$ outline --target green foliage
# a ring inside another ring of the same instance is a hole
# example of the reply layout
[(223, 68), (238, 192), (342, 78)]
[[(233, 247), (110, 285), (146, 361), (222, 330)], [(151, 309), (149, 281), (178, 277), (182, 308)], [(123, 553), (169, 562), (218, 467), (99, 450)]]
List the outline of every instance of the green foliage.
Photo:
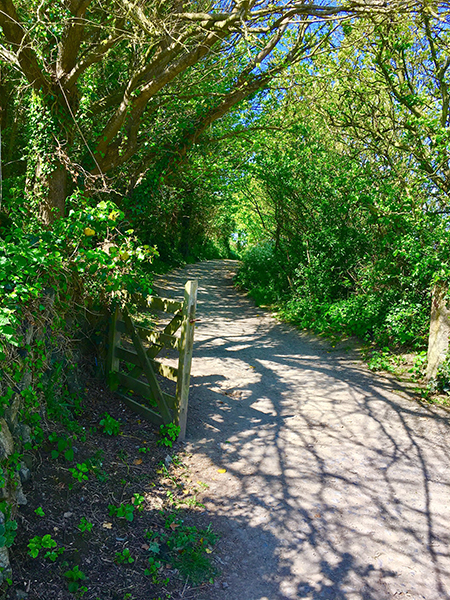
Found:
[(280, 301), (288, 295), (289, 283), (286, 261), (286, 255), (279, 250), (275, 248), (274, 243), (269, 241), (250, 247), (245, 254), (243, 262), (239, 270), (236, 280), (237, 284), (250, 289), (250, 296), (253, 297), (258, 305), (271, 304)]
[(48, 438), (49, 442), (56, 445), (56, 448), (51, 451), (51, 458), (56, 459), (62, 454), (67, 461), (72, 461), (74, 457), (73, 443), (72, 438), (64, 436), (59, 436), (56, 432), (52, 432)]
[(158, 572), (162, 567), (162, 563), (151, 556), (151, 557), (148, 558), (148, 565), (144, 572), (145, 576), (151, 576), (154, 584), (158, 584), (159, 583)]
[[(80, 193), (75, 193), (68, 203), (73, 207), (67, 217), (58, 221), (52, 229), (43, 229), (35, 215), (26, 213), (22, 203), (7, 199), (12, 210), (8, 228), (0, 232), (0, 290), (2, 297), (0, 312), (0, 416), (4, 415), (14, 402), (20, 401), (19, 421), (30, 426), (30, 439), (24, 443), (23, 452), (35, 448), (44, 441), (42, 417), (45, 413), (50, 420), (60, 421), (72, 436), (51, 432), (48, 438), (48, 447), (53, 459), (64, 458), (71, 462), (74, 458), (73, 441), (86, 435), (76, 418), (80, 410), (80, 396), (73, 392), (77, 366), (71, 358), (76, 339), (89, 338), (91, 331), (80, 331), (89, 322), (82, 316), (85, 308), (99, 316), (115, 298), (129, 299), (134, 292), (149, 293), (151, 276), (148, 267), (155, 253), (153, 249), (138, 242), (120, 210), (111, 201), (102, 201), (91, 207)], [(100, 479), (106, 477), (99, 461), (92, 460), (75, 466), (70, 471), (76, 482), (85, 483), (90, 471)], [(0, 465), (3, 487), (14, 478), (21, 462), (21, 451), (11, 456)], [(107, 430), (112, 433), (116, 426), (108, 419)], [(31, 381), (23, 385), (24, 375), (31, 376)], [(136, 277), (137, 270), (144, 265), (141, 275)], [(33, 336), (29, 342), (30, 329)]]
[(78, 566), (74, 566), (73, 569), (69, 570), (64, 573), (64, 577), (68, 580), (68, 588), (71, 593), (83, 596), (87, 589), (86, 587), (81, 585), (81, 582), (86, 580), (87, 578), (86, 574), (80, 570)]
[(110, 504), (108, 507), (110, 516), (116, 516), (117, 518), (124, 519), (130, 522), (134, 521), (134, 514), (135, 508), (134, 504), (123, 503), (117, 506)]
[[(71, 392), (68, 388), (68, 382), (67, 375), (74, 371), (74, 366), (63, 362), (55, 361), (52, 366), (51, 373), (46, 375), (46, 383), (42, 386), (42, 390), (47, 410), (48, 415), (51, 419), (60, 423), (74, 435), (64, 438), (55, 433), (49, 435), (49, 442), (56, 445), (52, 452), (53, 455), (56, 459), (56, 451), (60, 455), (62, 452), (66, 460), (73, 460), (73, 442), (78, 435), (82, 438), (84, 435), (84, 431), (78, 424), (77, 417), (80, 413), (81, 399), (79, 395)], [(39, 372), (38, 379), (42, 375)], [(36, 387), (40, 388), (39, 383)], [(36, 404), (38, 407), (39, 401)]]
[(368, 361), (368, 366), (370, 370), (375, 371), (379, 371), (383, 370), (389, 372), (394, 372), (395, 368), (392, 363), (390, 359), (391, 355), (388, 348), (386, 348), (381, 351), (374, 351)]
[(89, 480), (89, 465), (86, 463), (77, 463), (76, 468), (70, 468), (69, 471), (74, 479), (80, 483), (82, 483)]
[(115, 436), (119, 435), (120, 431), (120, 422), (108, 414), (106, 412), (104, 416), (100, 421), (100, 425), (102, 428), (104, 433), (111, 436)]
[(39, 508), (36, 508), (34, 512), (35, 512), (36, 515), (41, 517), (45, 517), (45, 513), (42, 507), (37, 507)]
[(409, 370), (410, 374), (411, 372), (414, 379), (421, 379), (424, 375), (424, 373), (427, 361), (427, 351), (423, 351), (418, 353), (415, 358), (413, 365)]
[(0, 510), (3, 516), (3, 521), (0, 525), (0, 546), (5, 546), (9, 548), (13, 545), (17, 532), (18, 525), (16, 520), (11, 518), (11, 507), (4, 501), (0, 503)]
[(131, 556), (130, 551), (127, 547), (123, 551), (115, 553), (115, 561), (119, 564), (130, 564), (134, 562), (134, 558)]
[(180, 433), (180, 427), (172, 423), (167, 424), (169, 425), (160, 425), (160, 429), (159, 431), (160, 439), (156, 441), (158, 445), (162, 445), (168, 447), (172, 447), (174, 442), (176, 441)]
[(414, 198), (403, 190), (394, 173), (377, 165), (351, 158), (328, 137), (319, 120), (312, 127), (296, 124), (283, 133), (283, 144), (273, 142), (254, 154), (251, 166), (253, 173), (246, 176), (239, 213), (240, 226), (247, 229), (250, 243), (235, 282), (248, 289), (258, 304), (276, 304), (281, 317), (298, 325), (322, 333), (355, 335), (381, 346), (401, 346), (420, 350), (425, 347), (428, 332), (430, 289), (437, 278), (445, 281), (450, 278), (446, 256), (450, 243), (448, 217), (424, 210), (426, 200), (418, 183)]
[(82, 517), (77, 527), (83, 534), (87, 532), (89, 533), (91, 532), (93, 527), (93, 523), (88, 521), (85, 517)]
[(44, 558), (48, 559), (52, 562), (55, 562), (60, 555), (65, 551), (65, 547), (60, 547), (62, 548), (57, 548), (53, 550), (50, 550), (45, 553)]
[(64, 548), (57, 548), (57, 544), (50, 534), (46, 534), (43, 536), (36, 536), (31, 539), (28, 544), (28, 554), (33, 558), (37, 558), (42, 550), (47, 550), (43, 558), (47, 558), (53, 562), (55, 562), (59, 555), (64, 552)]
[[(216, 575), (216, 571), (209, 558), (213, 547), (219, 538), (212, 530), (210, 525), (205, 529), (199, 529), (194, 526), (186, 526), (175, 511), (167, 516), (164, 533), (158, 532), (149, 532), (145, 535), (148, 539), (149, 551), (153, 556), (160, 554), (162, 545), (166, 546), (171, 560), (185, 577), (189, 576), (190, 580), (196, 584), (209, 580)], [(155, 576), (162, 563), (151, 555), (147, 574)]]
[(449, 395), (450, 395), (450, 358), (448, 355), (439, 367), (435, 378), (431, 383), (431, 390)]
[(140, 512), (144, 509), (144, 504), (145, 500), (144, 496), (143, 496), (138, 493), (134, 493), (132, 498), (131, 500), (135, 508)]
[(50, 289), (56, 290), (56, 303), (67, 307), (68, 276), (82, 285), (80, 302), (108, 302), (116, 292), (149, 294), (151, 288), (149, 274), (144, 270), (136, 277), (140, 265), (149, 265), (156, 251), (148, 245), (141, 245), (127, 224), (123, 222), (124, 215), (112, 201), (103, 201), (93, 207), (87, 205), (80, 195), (74, 194), (70, 202), (77, 207), (71, 210), (68, 217), (59, 220), (51, 230), (42, 230), (37, 220), (29, 219), (26, 229), (14, 228), (0, 245), (0, 289), (3, 301), (0, 311), (0, 339), (17, 346), (20, 342), (18, 326), (25, 307), (34, 309), (39, 314), (49, 312), (54, 304), (54, 297), (48, 293)]

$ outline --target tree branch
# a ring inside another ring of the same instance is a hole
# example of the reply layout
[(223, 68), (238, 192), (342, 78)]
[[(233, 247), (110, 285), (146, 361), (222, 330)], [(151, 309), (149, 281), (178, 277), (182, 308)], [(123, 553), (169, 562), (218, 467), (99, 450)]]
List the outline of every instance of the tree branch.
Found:
[(7, 41), (14, 49), (21, 70), (31, 85), (37, 90), (41, 89), (48, 90), (50, 87), (50, 83), (47, 77), (41, 70), (38, 63), (36, 55), (31, 46), (31, 42), (27, 33), (20, 22), (15, 6), (12, 0), (0, 0), (0, 25)]

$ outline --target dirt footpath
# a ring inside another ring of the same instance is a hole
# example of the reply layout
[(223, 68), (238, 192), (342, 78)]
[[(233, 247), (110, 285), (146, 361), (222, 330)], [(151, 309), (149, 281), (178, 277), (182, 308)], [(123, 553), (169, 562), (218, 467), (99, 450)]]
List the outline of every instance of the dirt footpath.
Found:
[(449, 554), (450, 498), (449, 481), (450, 447), (449, 412), (417, 403), (395, 382), (369, 372), (351, 352), (335, 351), (326, 343), (278, 322), (232, 288), (232, 276), (238, 264), (233, 261), (208, 261), (177, 271), (161, 282), (161, 293), (177, 295), (187, 278), (199, 278), (199, 298), (187, 438), (191, 470), (208, 486), (202, 500), (208, 509), (205, 516), (223, 535), (217, 549), (222, 575), (211, 592), (196, 597), (200, 600), (252, 600), (305, 599), (368, 600), (414, 599), (439, 600), (450, 598), (450, 565)]

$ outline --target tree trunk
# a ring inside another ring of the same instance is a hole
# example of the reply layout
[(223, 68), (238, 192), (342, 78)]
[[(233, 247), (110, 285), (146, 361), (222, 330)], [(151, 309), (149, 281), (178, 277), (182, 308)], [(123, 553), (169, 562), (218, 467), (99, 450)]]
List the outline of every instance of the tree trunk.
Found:
[(429, 381), (435, 378), (440, 365), (442, 364), (446, 357), (449, 349), (450, 325), (450, 310), (447, 306), (447, 299), (448, 287), (443, 284), (434, 286), (432, 297), (432, 301), (430, 325), (429, 341), (427, 357), (428, 362), (427, 367), (426, 380)]
[(67, 172), (64, 166), (60, 164), (47, 176), (45, 181), (42, 181), (42, 170), (38, 164), (36, 176), (37, 181), (45, 184), (45, 190), (44, 195), (40, 203), (39, 212), (39, 217), (45, 225), (50, 225), (56, 220), (65, 216), (65, 204), (67, 193)]
[(191, 219), (192, 215), (193, 205), (191, 201), (186, 201), (188, 202), (184, 202), (183, 209), (183, 213), (181, 221), (180, 244), (180, 250), (183, 258), (188, 258), (190, 251), (191, 229)]

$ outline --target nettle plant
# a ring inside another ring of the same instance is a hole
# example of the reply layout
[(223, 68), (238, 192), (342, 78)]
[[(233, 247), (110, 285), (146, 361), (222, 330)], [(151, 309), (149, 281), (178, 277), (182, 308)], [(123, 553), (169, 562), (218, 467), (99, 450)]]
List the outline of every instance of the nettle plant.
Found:
[(163, 547), (167, 548), (165, 552), (183, 575), (188, 576), (191, 581), (198, 584), (208, 580), (212, 581), (216, 573), (215, 569), (209, 558), (218, 539), (218, 535), (213, 532), (210, 525), (205, 529), (199, 529), (195, 526), (189, 526), (184, 523), (179, 512), (175, 511), (167, 514), (165, 524), (164, 531), (148, 531), (146, 535), (149, 554), (148, 566), (144, 574), (152, 576), (154, 582), (156, 581), (158, 572), (162, 564), (159, 557), (163, 552)]
[(80, 570), (78, 566), (74, 566), (73, 568), (65, 572), (64, 576), (67, 580), (69, 592), (82, 596), (87, 592), (87, 587), (81, 584), (81, 582), (86, 580), (87, 578), (86, 574)]

